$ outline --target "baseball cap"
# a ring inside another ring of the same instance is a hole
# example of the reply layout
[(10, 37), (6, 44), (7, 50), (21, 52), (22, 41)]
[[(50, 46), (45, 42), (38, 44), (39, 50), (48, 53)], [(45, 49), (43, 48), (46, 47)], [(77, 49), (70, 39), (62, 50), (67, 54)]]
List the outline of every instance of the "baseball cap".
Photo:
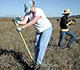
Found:
[(33, 2), (32, 1), (28, 1), (24, 4), (25, 10), (26, 11), (24, 12), (29, 13), (33, 4)]

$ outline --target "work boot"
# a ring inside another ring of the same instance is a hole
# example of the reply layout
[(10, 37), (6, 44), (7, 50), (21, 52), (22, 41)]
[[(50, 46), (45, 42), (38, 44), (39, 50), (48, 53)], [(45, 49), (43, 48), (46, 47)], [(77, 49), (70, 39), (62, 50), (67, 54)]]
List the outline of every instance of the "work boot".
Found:
[(34, 70), (39, 70), (41, 67), (41, 65), (37, 64), (34, 66)]
[(66, 48), (71, 49), (72, 49), (72, 46), (71, 48), (68, 44), (66, 47)]
[(34, 67), (36, 64), (36, 62), (32, 61), (30, 65), (30, 68), (33, 69), (34, 69)]

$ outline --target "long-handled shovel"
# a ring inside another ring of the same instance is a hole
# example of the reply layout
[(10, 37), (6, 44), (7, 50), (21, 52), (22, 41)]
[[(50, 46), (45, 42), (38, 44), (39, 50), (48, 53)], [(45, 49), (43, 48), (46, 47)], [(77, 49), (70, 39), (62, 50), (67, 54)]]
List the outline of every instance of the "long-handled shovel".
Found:
[[(23, 37), (21, 32), (19, 32), (19, 34), (23, 42), (26, 47), (26, 49), (29, 55), (33, 62), (33, 58), (31, 54), (25, 41)], [(15, 20), (15, 24), (18, 29), (18, 26)]]

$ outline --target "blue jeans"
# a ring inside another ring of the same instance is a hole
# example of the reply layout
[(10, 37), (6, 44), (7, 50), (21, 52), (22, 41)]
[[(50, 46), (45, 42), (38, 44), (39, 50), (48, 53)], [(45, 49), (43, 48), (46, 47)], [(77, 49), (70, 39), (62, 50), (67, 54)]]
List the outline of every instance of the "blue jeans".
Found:
[(47, 48), (47, 46), (49, 42), (52, 32), (52, 27), (51, 27), (47, 29), (41, 33), (36, 32), (36, 34), (35, 41), (36, 39), (35, 46), (34, 50), (35, 52), (35, 60), (34, 60), (36, 63), (41, 65), (45, 52)]
[(71, 38), (68, 43), (68, 44), (66, 45), (71, 46), (72, 43), (75, 38), (75, 36), (71, 31), (63, 32), (65, 31), (60, 31), (60, 40), (58, 46), (61, 47), (61, 45), (62, 45), (65, 34), (69, 35), (70, 37), (71, 35)]

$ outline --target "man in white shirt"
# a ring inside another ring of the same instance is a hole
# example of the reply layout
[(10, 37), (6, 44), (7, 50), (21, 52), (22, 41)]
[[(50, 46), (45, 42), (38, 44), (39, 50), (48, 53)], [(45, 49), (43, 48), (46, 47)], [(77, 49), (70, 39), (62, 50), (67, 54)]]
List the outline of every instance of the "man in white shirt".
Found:
[[(34, 1), (27, 1), (25, 4), (25, 13), (26, 13), (24, 18), (23, 21), (18, 21), (16, 20), (18, 24), (24, 25), (18, 28), (17, 27), (17, 31), (19, 31), (20, 33), (21, 30), (26, 28), (32, 25), (34, 25), (34, 26), (36, 29), (36, 35), (35, 40), (36, 40), (34, 49), (35, 51), (35, 57), (34, 62), (36, 63), (34, 68), (35, 70), (39, 69), (42, 63), (43, 58), (46, 50), (47, 48), (47, 46), (49, 42), (52, 32), (52, 27), (51, 23), (46, 17), (42, 9), (34, 7), (34, 3), (35, 5)], [(29, 21), (26, 25), (26, 22), (29, 20), (27, 19), (30, 19), (30, 23)]]

